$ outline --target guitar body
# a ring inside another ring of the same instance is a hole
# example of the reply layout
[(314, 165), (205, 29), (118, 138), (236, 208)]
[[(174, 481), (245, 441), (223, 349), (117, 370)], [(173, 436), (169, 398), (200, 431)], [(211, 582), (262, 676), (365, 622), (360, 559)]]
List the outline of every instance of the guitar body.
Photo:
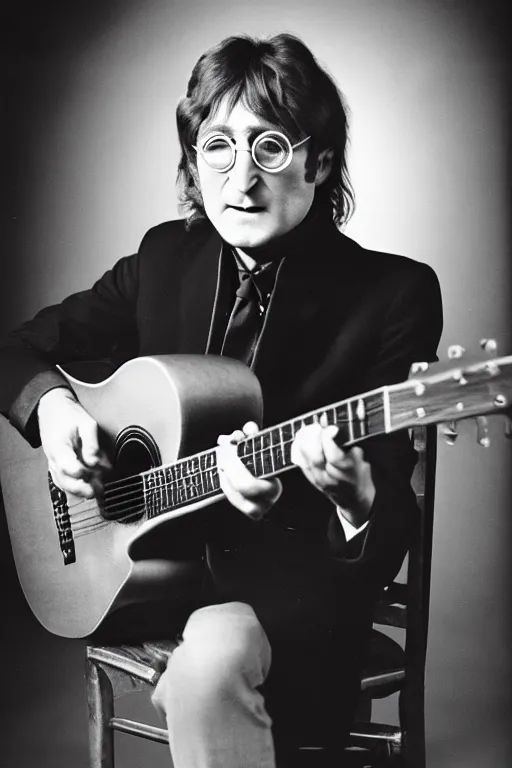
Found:
[[(98, 384), (84, 383), (63, 372), (84, 407), (100, 425), (100, 437), (113, 464), (113, 472), (107, 479), (104, 496), (99, 502), (66, 495), (52, 483), (43, 449), (33, 449), (0, 415), (0, 476), (13, 552), (22, 588), (36, 617), (50, 631), (66, 637), (85, 637), (97, 629), (108, 615), (126, 604), (178, 598), (188, 586), (198, 584), (202, 559), (189, 543), (197, 540), (197, 516), (187, 514), (222, 499), (214, 446), (219, 434), (232, 432), (250, 420), (261, 423), (262, 399), (258, 380), (241, 362), (217, 356), (180, 355), (139, 358), (126, 363), (113, 376)], [(265, 429), (238, 442), (237, 455), (255, 477), (270, 477), (293, 467), (291, 447), (296, 434), (304, 426), (321, 420), (338, 426), (340, 444), (350, 446), (372, 437), (421, 425), (448, 422), (450, 436), (455, 421), (481, 415), (506, 412), (512, 402), (512, 355), (444, 370), (426, 371), (422, 363), (410, 380), (357, 395)], [(481, 419), (479, 443), (488, 443)]]
[[(19, 579), (28, 603), (41, 624), (53, 633), (68, 637), (84, 637), (96, 630), (107, 615), (125, 604), (163, 598), (180, 590), (198, 573), (199, 561), (161, 556), (141, 559), (133, 553), (151, 549), (151, 539), (174, 524), (173, 519), (221, 498), (221, 494), (195, 505), (191, 504), (153, 519), (143, 507), (136, 508), (134, 515), (125, 519), (105, 519), (101, 504), (62, 493), (50, 481), (46, 457), (41, 448), (33, 449), (4, 418), (0, 416), (0, 477), (12, 547)], [(248, 420), (260, 421), (262, 406), (259, 384), (249, 369), (232, 359), (210, 356), (178, 355), (135, 359), (127, 363), (105, 381), (98, 384), (83, 383), (64, 373), (82, 405), (100, 425), (102, 440), (114, 464), (114, 477), (129, 477), (215, 445), (218, 434), (239, 428)], [(187, 525), (193, 526), (195, 518), (191, 514)], [(179, 551), (179, 540), (173, 550)]]

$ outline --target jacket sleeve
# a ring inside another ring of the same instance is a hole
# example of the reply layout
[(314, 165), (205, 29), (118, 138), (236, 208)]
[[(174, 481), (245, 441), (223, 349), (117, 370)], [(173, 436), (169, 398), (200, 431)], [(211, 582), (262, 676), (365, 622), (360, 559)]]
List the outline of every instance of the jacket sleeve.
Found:
[(122, 258), (96, 282), (91, 289), (71, 295), (60, 304), (43, 309), (35, 317), (7, 336), (0, 348), (0, 410), (32, 445), (39, 445), (39, 438), (34, 410), (43, 394), (54, 387), (68, 386), (66, 379), (59, 373), (56, 366), (87, 360), (114, 360), (136, 354), (137, 334), (135, 309), (137, 298), (138, 274), (138, 256)]
[[(370, 464), (376, 491), (368, 526), (347, 542), (338, 515), (334, 511), (329, 523), (329, 543), (338, 568), (345, 572), (351, 572), (380, 587), (392, 581), (401, 566), (408, 547), (411, 525), (418, 512), (415, 496), (410, 483), (417, 456), (409, 440), (408, 430), (373, 437), (363, 443), (365, 458)], [(407, 379), (412, 362), (431, 362), (437, 360), (437, 349), (442, 329), (442, 305), (439, 284), (434, 272), (428, 265), (415, 263), (415, 267), (390, 304), (387, 316), (383, 322), (380, 347), (375, 360), (367, 372), (363, 392)]]

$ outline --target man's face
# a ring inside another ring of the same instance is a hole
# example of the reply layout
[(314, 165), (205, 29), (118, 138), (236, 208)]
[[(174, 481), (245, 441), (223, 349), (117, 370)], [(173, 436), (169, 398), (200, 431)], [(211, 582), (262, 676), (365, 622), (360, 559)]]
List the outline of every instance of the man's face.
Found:
[[(304, 219), (312, 204), (316, 181), (306, 181), (307, 142), (294, 150), (291, 164), (276, 174), (261, 169), (254, 163), (251, 153), (247, 151), (237, 151), (233, 168), (223, 174), (213, 170), (205, 161), (199, 150), (196, 154), (199, 185), (207, 216), (224, 240), (241, 249), (262, 246), (292, 230)], [(197, 147), (201, 146), (206, 138), (213, 133), (222, 133), (233, 139), (237, 147), (245, 150), (250, 149), (252, 142), (262, 131), (279, 130), (275, 125), (270, 125), (249, 111), (240, 101), (230, 111), (225, 98), (220, 104), (217, 112), (201, 125), (197, 139)]]

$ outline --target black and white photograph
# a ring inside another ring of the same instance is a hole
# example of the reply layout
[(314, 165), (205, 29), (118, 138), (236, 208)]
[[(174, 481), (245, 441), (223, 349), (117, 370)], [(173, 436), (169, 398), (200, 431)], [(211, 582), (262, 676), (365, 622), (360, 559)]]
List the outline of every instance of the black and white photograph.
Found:
[(471, 0), (187, 0), (3, 0), (0, 9), (2, 179), (0, 287), (0, 536), (2, 692), (0, 762), (2, 768), (510, 768), (512, 715), (510, 591), (512, 402), (511, 155), (510, 62), (507, 3)]

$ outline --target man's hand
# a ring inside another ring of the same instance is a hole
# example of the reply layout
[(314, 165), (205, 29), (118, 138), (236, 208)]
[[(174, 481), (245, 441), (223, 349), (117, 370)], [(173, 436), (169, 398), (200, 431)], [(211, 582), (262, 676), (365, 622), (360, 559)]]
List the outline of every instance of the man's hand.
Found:
[[(370, 465), (365, 461), (362, 449), (357, 447), (344, 451), (335, 443), (338, 427), (313, 424), (302, 428), (297, 434), (292, 446), (291, 456), (293, 463), (300, 467), (308, 480), (338, 506), (346, 519), (355, 527), (359, 527), (367, 521), (375, 495)], [(256, 423), (250, 422), (241, 430), (219, 437), (217, 449), (217, 465), (219, 470), (220, 486), (230, 503), (253, 520), (259, 520), (266, 515), (282, 493), (282, 484), (278, 478), (259, 479), (253, 476), (237, 456), (236, 444), (246, 437), (258, 432)]]
[(110, 462), (98, 443), (98, 425), (78, 402), (71, 391), (64, 387), (59, 387), (46, 392), (39, 401), (37, 413), (42, 447), (47, 457), (51, 474), (56, 485), (64, 491), (85, 498), (92, 498), (102, 493), (104, 472), (111, 468)]
[(242, 430), (238, 430), (229, 435), (222, 435), (218, 437), (217, 456), (217, 463), (221, 488), (230, 503), (253, 520), (260, 520), (271, 508), (282, 493), (282, 484), (278, 478), (266, 479), (259, 479), (253, 476), (238, 457), (236, 450), (236, 444), (246, 437), (257, 432), (259, 427), (253, 422), (248, 422)]
[(304, 427), (298, 432), (292, 445), (291, 457), (294, 464), (300, 467), (308, 480), (338, 506), (346, 519), (355, 527), (360, 527), (368, 519), (375, 495), (375, 487), (372, 479), (370, 465), (365, 460), (361, 447), (354, 447), (346, 451), (342, 450), (335, 441), (339, 429), (335, 426), (324, 426), (317, 423)]

